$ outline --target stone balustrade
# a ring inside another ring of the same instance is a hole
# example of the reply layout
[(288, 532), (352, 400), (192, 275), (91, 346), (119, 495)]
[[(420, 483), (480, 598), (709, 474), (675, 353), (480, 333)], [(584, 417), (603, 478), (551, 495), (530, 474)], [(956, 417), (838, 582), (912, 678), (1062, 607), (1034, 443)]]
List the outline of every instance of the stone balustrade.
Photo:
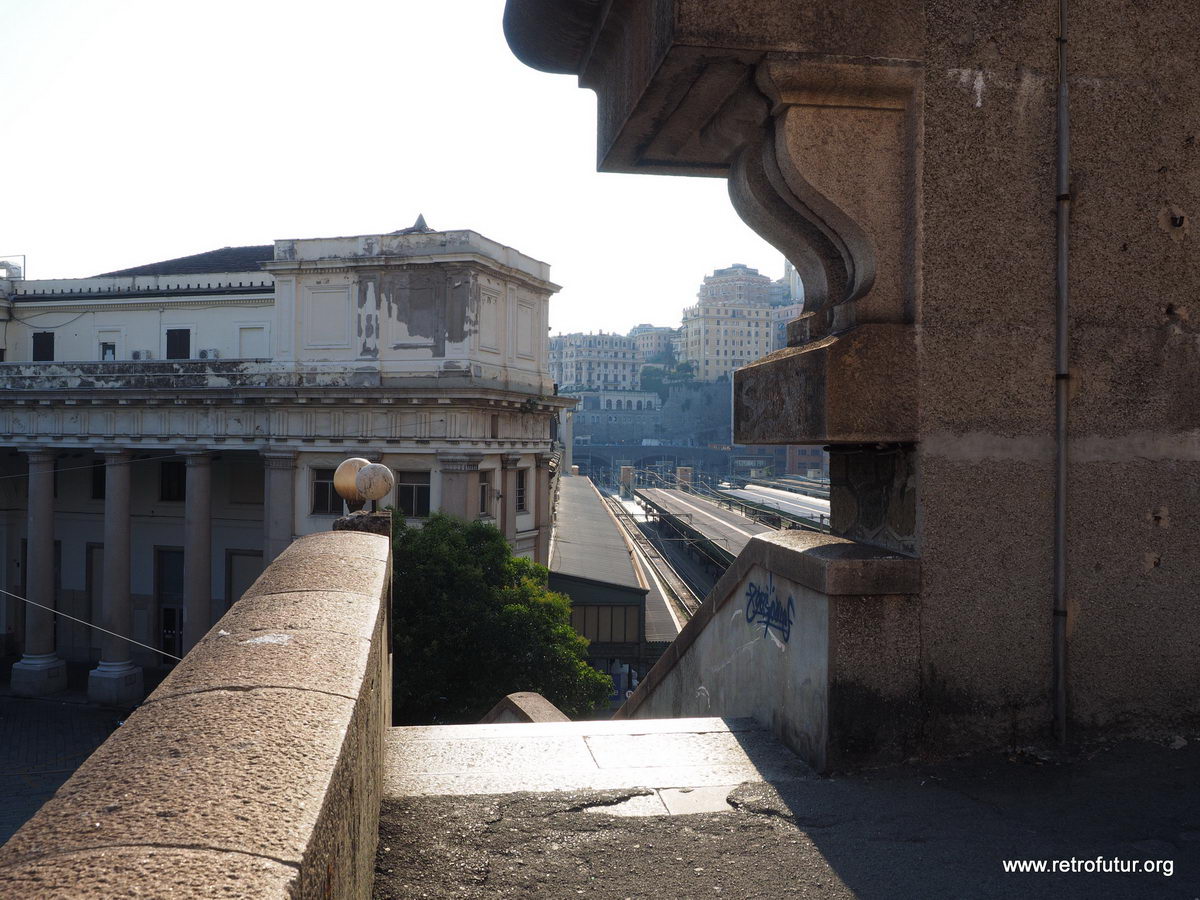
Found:
[(86, 761), (49, 802), (0, 849), (0, 894), (7, 898), (154, 896), (362, 897), (370, 894), (378, 833), (385, 730), (390, 723), (390, 544), (385, 536), (330, 531), (297, 539), (206, 635), (137, 711)]

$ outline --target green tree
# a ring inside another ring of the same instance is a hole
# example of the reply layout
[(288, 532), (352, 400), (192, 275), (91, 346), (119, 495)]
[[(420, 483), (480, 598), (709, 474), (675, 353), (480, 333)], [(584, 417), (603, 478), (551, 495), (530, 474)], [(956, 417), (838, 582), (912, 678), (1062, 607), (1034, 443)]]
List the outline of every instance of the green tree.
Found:
[(434, 515), (419, 528), (410, 528), (398, 519), (393, 534), (394, 721), (398, 724), (476, 723), (503, 695), (518, 691), (539, 692), (569, 716), (584, 715), (604, 703), (613, 690), (611, 678), (586, 664), (587, 641), (570, 626), (570, 599), (547, 589), (548, 570), (525, 559), (513, 557), (500, 531), (491, 525)]

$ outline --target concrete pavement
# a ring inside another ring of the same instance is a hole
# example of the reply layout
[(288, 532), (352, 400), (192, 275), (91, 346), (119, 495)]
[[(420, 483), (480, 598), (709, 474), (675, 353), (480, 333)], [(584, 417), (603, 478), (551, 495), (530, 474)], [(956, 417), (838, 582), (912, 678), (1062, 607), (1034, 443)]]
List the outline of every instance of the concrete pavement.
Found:
[(111, 734), (126, 713), (89, 705), (80, 697), (69, 694), (67, 698), (25, 699), (0, 695), (0, 844), (4, 843), (70, 776), (79, 765)]
[[(524, 896), (810, 898), (1200, 898), (1200, 741), (1105, 744), (1061, 761), (1037, 752), (986, 755), (935, 764), (915, 764), (822, 780), (781, 763), (780, 748), (763, 732), (736, 721), (723, 737), (699, 727), (691, 734), (584, 738), (590, 760), (577, 756), (576, 735), (532, 731), (508, 735), (510, 753), (472, 741), (407, 746), (385, 796), (375, 888), (375, 898)], [(667, 787), (697, 780), (691, 764), (714, 771), (724, 765), (742, 766), (742, 784), (681, 792)], [(1059, 873), (1004, 872), (1004, 860), (1059, 861), (1081, 869)], [(1154, 873), (1087, 873), (1097, 858), (1159, 867)], [(653, 720), (623, 723), (569, 723), (571, 727), (703, 722), (708, 720)], [(702, 813), (671, 805), (689, 793), (697, 793)], [(597, 789), (579, 786), (590, 777)]]

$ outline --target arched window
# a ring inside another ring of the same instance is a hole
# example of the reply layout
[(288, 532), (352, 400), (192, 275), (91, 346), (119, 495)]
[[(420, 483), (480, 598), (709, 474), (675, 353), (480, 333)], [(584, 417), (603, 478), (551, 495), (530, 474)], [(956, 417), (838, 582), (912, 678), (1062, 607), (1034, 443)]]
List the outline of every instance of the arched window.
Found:
[(639, 401), (636, 402), (636, 409), (638, 410), (642, 410), (643, 408), (643, 402), (639, 400)]
[(605, 408), (610, 410), (613, 408), (612, 401), (611, 399), (605, 401)]

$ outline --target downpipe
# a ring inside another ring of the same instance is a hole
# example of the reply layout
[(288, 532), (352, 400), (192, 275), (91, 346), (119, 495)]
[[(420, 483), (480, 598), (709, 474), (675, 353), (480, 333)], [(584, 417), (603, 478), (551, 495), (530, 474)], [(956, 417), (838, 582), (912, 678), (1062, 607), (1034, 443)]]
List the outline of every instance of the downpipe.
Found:
[(1068, 33), (1067, 0), (1058, 0), (1059, 32), (1057, 40), (1058, 61), (1057, 72), (1056, 252), (1055, 420), (1056, 442), (1053, 567), (1053, 728), (1055, 737), (1061, 745), (1067, 741), (1066, 600), (1067, 556), (1066, 540), (1067, 518), (1067, 478), (1069, 387), (1069, 229), (1071, 209), (1070, 182), (1070, 133), (1067, 52)]

